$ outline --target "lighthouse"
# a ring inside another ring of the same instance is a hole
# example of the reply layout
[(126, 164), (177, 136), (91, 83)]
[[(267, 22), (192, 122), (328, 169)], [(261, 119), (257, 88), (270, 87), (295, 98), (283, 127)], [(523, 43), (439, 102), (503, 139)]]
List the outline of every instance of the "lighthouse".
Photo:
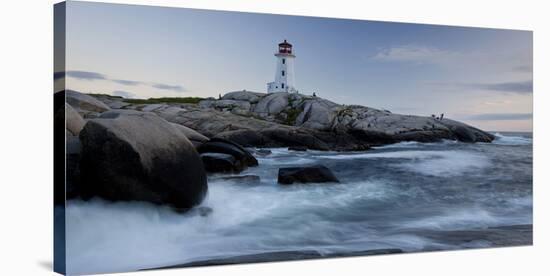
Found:
[(295, 56), (292, 51), (292, 46), (285, 38), (284, 42), (278, 44), (278, 52), (275, 53), (276, 61), (275, 81), (267, 83), (267, 89), (268, 93), (283, 92), (298, 92), (295, 87), (294, 68), (294, 62)]

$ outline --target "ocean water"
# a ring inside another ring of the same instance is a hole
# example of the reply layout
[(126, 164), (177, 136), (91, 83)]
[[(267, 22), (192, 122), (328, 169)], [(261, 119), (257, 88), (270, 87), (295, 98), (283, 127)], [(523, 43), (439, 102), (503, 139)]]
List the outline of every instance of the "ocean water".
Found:
[[(367, 152), (351, 152), (347, 153), (312, 151), (304, 152), (290, 152), (285, 149), (271, 149), (273, 154), (258, 158), (260, 166), (243, 171), (240, 175), (253, 174), (261, 177), (261, 184), (240, 183), (219, 179), (220, 175), (209, 176), (209, 194), (201, 205), (212, 208), (212, 213), (202, 217), (196, 212), (177, 214), (166, 207), (134, 202), (109, 202), (98, 199), (87, 201), (73, 200), (68, 202), (66, 213), (67, 229), (67, 271), (74, 274), (128, 271), (181, 264), (196, 261), (267, 252), (297, 250), (314, 250), (324, 254), (388, 248), (399, 248), (406, 252), (484, 247), (493, 246), (489, 241), (477, 240), (459, 243), (425, 233), (465, 230), (532, 223), (532, 139), (530, 133), (497, 133), (495, 142), (469, 144), (451, 141), (436, 143), (407, 142), (379, 147)], [(315, 184), (283, 186), (276, 183), (278, 167), (317, 165), (328, 166), (340, 180), (340, 184)]]

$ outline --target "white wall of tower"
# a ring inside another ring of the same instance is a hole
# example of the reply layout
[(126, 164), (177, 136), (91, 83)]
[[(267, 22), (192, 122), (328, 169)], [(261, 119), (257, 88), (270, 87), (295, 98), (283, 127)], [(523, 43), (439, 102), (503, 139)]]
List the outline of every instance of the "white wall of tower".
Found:
[(297, 92), (295, 87), (294, 64), (295, 56), (291, 54), (285, 54), (277, 53), (275, 55), (277, 59), (276, 64), (276, 68), (274, 82), (268, 83), (268, 93), (283, 92)]

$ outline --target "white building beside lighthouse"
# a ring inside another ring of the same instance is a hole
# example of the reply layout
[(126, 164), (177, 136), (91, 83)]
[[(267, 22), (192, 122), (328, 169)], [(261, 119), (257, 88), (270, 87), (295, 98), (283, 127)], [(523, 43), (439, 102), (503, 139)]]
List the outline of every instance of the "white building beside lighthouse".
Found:
[(276, 69), (275, 74), (275, 81), (267, 83), (267, 89), (268, 93), (283, 92), (298, 92), (295, 87), (294, 68), (294, 62), (295, 56), (292, 52), (292, 45), (285, 40), (281, 43), (279, 43), (278, 51), (275, 55), (277, 59)]

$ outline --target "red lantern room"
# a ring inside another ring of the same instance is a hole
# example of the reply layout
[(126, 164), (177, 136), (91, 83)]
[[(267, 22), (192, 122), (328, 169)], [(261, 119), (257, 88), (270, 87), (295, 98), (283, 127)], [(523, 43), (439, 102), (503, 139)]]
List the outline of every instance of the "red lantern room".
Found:
[(279, 54), (292, 54), (292, 45), (290, 43), (289, 44), (285, 38), (284, 42), (278, 44), (279, 46)]

